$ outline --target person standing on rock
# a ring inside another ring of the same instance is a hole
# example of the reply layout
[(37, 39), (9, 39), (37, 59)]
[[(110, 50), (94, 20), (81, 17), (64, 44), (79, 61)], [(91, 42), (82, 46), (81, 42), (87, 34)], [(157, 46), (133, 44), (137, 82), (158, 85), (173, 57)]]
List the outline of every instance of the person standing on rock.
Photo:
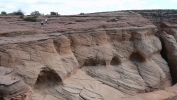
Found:
[(47, 24), (47, 17), (45, 20), (45, 24)]
[(44, 23), (42, 19), (41, 21), (41, 28), (45, 27), (44, 26)]

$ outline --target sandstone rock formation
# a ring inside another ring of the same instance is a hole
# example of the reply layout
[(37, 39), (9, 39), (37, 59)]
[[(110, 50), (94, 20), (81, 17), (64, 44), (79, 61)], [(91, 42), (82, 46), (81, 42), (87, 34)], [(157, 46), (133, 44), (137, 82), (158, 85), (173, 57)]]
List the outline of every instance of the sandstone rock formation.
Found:
[(152, 10), (154, 9), (151, 10), (132, 10), (130, 11), (135, 12), (140, 14), (145, 18), (146, 18), (152, 22), (158, 29), (159, 30), (158, 32), (160, 35), (161, 31), (161, 23), (165, 22), (173, 24), (177, 24), (177, 14), (176, 16), (177, 10), (173, 9), (165, 9), (167, 10), (161, 9)]
[(163, 57), (164, 58), (165, 58), (168, 63), (169, 66), (171, 70), (171, 73), (173, 80), (174, 85), (177, 82), (176, 77), (176, 71), (175, 56), (176, 48), (175, 50), (176, 42), (177, 25), (177, 21), (176, 14), (177, 10), (173, 10), (175, 9), (171, 10), (132, 10), (132, 11), (140, 14), (145, 18), (147, 18), (149, 20), (157, 27), (158, 31), (155, 35), (159, 37), (162, 43), (162, 48), (163, 46), (161, 53)]
[(176, 65), (177, 67), (176, 61), (177, 61), (176, 57), (177, 43), (176, 44), (177, 36), (176, 38), (177, 33), (176, 28), (177, 30), (177, 26), (168, 24), (169, 23), (162, 23), (161, 27), (164, 32), (163, 33), (162, 35), (161, 33), (161, 40), (164, 48), (163, 49), (164, 54), (163, 54), (165, 59), (167, 59), (169, 67), (171, 68), (171, 74), (173, 79), (173, 83), (176, 83), (177, 82), (177, 78), (176, 73), (177, 69)]
[(152, 22), (157, 28), (158, 30), (156, 34), (155, 35), (159, 37), (162, 32), (161, 24), (165, 22), (172, 24), (177, 24), (177, 14), (176, 16), (177, 10), (173, 9), (152, 9), (150, 10), (126, 10), (129, 12), (134, 12), (140, 14), (145, 18)]
[[(1, 19), (7, 24), (6, 27), (0, 30), (0, 64), (2, 66), (9, 67), (14, 69), (14, 74), (22, 79), (27, 84), (31, 87), (33, 91), (29, 93), (29, 99), (32, 100), (120, 100), (125, 99), (125, 97), (153, 91), (165, 88), (171, 86), (171, 81), (170, 71), (167, 63), (161, 56), (160, 52), (162, 48), (160, 40), (153, 35), (157, 32), (157, 28), (149, 21), (138, 14), (123, 12), (113, 12), (111, 13), (98, 13), (85, 15), (69, 16), (62, 16), (58, 18), (53, 18), (49, 19), (49, 24), (42, 29), (37, 23), (26, 23), (22, 21), (17, 21), (11, 22)], [(20, 31), (16, 30), (20, 27)], [(11, 26), (7, 25), (11, 24)]]
[(29, 92), (29, 86), (28, 86), (19, 78), (12, 75), (13, 70), (12, 68), (0, 67), (0, 97), (1, 97), (5, 100), (12, 100), (10, 99), (19, 100), (23, 100), (21, 99), (25, 100), (28, 92)]

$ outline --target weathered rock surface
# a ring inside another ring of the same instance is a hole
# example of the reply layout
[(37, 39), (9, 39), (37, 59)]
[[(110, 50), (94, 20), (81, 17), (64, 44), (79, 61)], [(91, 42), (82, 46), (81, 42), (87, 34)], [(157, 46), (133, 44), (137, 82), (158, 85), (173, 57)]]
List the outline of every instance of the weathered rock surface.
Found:
[(12, 68), (0, 67), (0, 97), (2, 97), (6, 100), (12, 99), (16, 100), (20, 100), (24, 99), (25, 100), (26, 97), (28, 92), (29, 92), (30, 89), (29, 86), (24, 83), (23, 80), (22, 80), (19, 78), (12, 75), (13, 70)]
[(152, 10), (154, 9), (150, 10), (132, 10), (130, 11), (138, 13), (140, 14), (145, 18), (152, 22), (157, 28), (158, 30), (156, 34), (154, 35), (159, 36), (162, 32), (161, 24), (165, 22), (172, 24), (177, 24), (177, 10), (173, 9), (165, 9), (167, 10), (162, 9)]
[[(116, 12), (111, 13), (101, 13), (73, 16), (62, 16), (58, 18), (54, 18), (48, 19), (50, 23), (42, 28), (36, 23), (30, 23), (15, 21), (12, 23), (5, 20), (7, 26), (0, 31), (0, 66), (10, 67), (14, 69), (14, 74), (23, 79), (25, 83), (29, 85), (34, 90), (29, 95), (29, 99), (34, 100), (118, 100), (129, 96), (161, 89), (171, 86), (171, 78), (169, 68), (167, 62), (161, 57), (160, 52), (162, 48), (160, 41), (157, 37), (153, 36), (157, 31), (156, 27), (149, 21), (145, 19), (140, 15), (134, 13)], [(21, 31), (16, 31), (16, 27), (21, 27)], [(12, 28), (6, 33), (6, 27)], [(15, 27), (8, 26), (8, 23)], [(28, 29), (33, 31), (27, 31)], [(41, 34), (43, 33), (49, 33), (47, 34)]]
[(162, 35), (161, 33), (161, 40), (164, 48), (163, 49), (164, 54), (163, 54), (165, 59), (167, 59), (168, 63), (169, 66), (171, 70), (171, 74), (173, 79), (173, 83), (176, 83), (177, 81), (177, 74), (176, 76), (177, 66), (176, 68), (177, 64), (176, 62), (177, 60), (177, 37), (176, 38), (177, 32), (177, 26), (166, 23), (163, 23), (161, 26), (164, 32), (163, 33)]
[(163, 89), (165, 90), (154, 91), (149, 93), (139, 94), (135, 96), (122, 98), (122, 100), (172, 100), (174, 97), (175, 99), (177, 87), (175, 86), (168, 88)]
[(158, 31), (156, 34), (161, 40), (162, 44), (162, 48), (163, 46), (161, 53), (164, 59), (166, 59), (171, 70), (171, 75), (173, 79), (173, 83), (174, 85), (177, 81), (176, 76), (176, 59), (175, 55), (176, 57), (175, 51), (176, 53), (176, 46), (177, 34), (176, 36), (177, 30), (177, 19), (176, 14), (177, 10), (131, 10), (134, 12), (141, 14), (141, 15), (149, 20), (157, 27)]

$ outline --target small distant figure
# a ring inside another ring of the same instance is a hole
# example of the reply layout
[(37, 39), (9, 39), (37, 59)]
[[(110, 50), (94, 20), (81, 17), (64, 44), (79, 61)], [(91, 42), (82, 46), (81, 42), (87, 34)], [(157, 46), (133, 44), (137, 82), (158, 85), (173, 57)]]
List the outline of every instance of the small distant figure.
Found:
[(41, 28), (45, 27), (44, 26), (44, 21), (41, 21)]
[(47, 24), (48, 24), (47, 21), (48, 21), (46, 17), (45, 22)]

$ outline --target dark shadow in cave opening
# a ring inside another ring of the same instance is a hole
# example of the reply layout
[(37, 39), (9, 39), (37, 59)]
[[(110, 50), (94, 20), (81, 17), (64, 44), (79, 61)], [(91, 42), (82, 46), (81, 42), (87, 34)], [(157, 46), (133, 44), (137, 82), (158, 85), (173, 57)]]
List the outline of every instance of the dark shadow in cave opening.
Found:
[(131, 62), (132, 61), (139, 62), (144, 62), (145, 60), (145, 59), (140, 53), (136, 52), (134, 53), (132, 53), (130, 57)]
[(106, 61), (104, 60), (97, 59), (89, 58), (87, 59), (86, 59), (83, 65), (84, 66), (106, 66)]
[(52, 87), (58, 85), (62, 85), (62, 80), (58, 74), (53, 70), (49, 68), (43, 68), (40, 72), (40, 74), (39, 74), (36, 82), (34, 87), (37, 89), (43, 89)]
[(116, 56), (114, 56), (111, 61), (110, 65), (119, 65), (121, 63), (118, 57)]
[(173, 85), (177, 83), (177, 81), (176, 70), (172, 69), (174, 68), (173, 65), (174, 64), (169, 64), (169, 61), (167, 55), (168, 54), (166, 49), (165, 48), (165, 44), (162, 39), (161, 37), (160, 40), (162, 45), (162, 49), (160, 53), (163, 59), (167, 62), (169, 67), (172, 80), (172, 83)]

